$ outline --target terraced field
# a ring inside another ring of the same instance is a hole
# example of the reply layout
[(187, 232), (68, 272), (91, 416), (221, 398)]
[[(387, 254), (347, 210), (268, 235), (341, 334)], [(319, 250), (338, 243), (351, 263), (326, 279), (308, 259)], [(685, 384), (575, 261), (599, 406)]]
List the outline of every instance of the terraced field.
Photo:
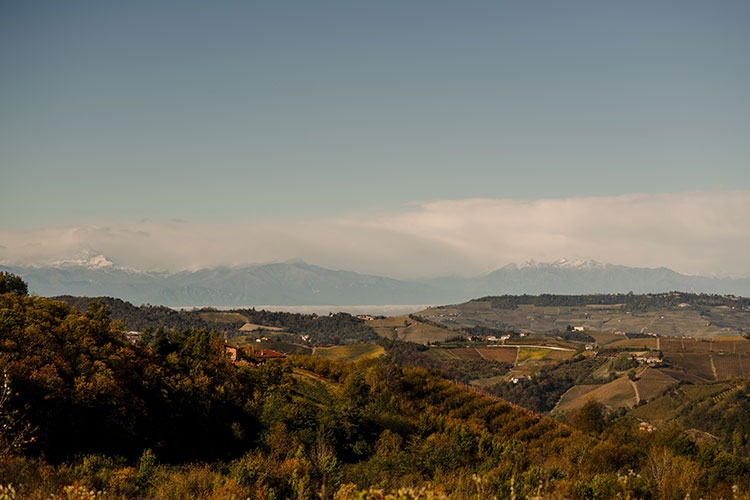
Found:
[(647, 368), (638, 374), (638, 378), (635, 384), (638, 390), (639, 400), (648, 401), (658, 396), (676, 385), (680, 382), (661, 370), (651, 368)]
[(545, 362), (552, 362), (567, 359), (575, 355), (577, 351), (572, 349), (554, 346), (547, 347), (538, 345), (528, 346), (521, 345), (517, 346), (502, 345), (488, 347), (454, 347), (450, 348), (444, 347), (439, 348), (433, 347), (428, 351), (429, 355), (437, 359), (444, 359), (477, 360), (481, 359), (494, 361), (511, 363), (517, 365), (533, 365)]
[(664, 351), (664, 359), (671, 365), (706, 381), (711, 381), (716, 380), (716, 376), (714, 370), (712, 358), (710, 353), (699, 353), (677, 352)]
[(713, 362), (716, 369), (717, 380), (721, 380), (740, 377), (746, 377), (750, 376), (750, 356), (746, 355), (732, 354), (715, 354), (713, 357)]
[(639, 419), (647, 421), (657, 425), (671, 420), (677, 419), (686, 407), (715, 403), (717, 399), (727, 394), (734, 389), (734, 385), (727, 383), (715, 383), (711, 384), (691, 385), (683, 385), (643, 405), (632, 409), (629, 413)]

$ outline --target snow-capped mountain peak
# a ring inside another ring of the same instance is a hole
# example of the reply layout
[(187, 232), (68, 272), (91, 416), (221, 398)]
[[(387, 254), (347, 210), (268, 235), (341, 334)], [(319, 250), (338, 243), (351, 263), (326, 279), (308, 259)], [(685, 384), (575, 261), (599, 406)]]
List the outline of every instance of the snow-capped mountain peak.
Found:
[(520, 269), (535, 269), (548, 268), (571, 269), (600, 269), (608, 266), (593, 260), (570, 260), (563, 258), (561, 258), (552, 262), (539, 262), (532, 259), (517, 266)]
[(78, 267), (82, 267), (90, 269), (98, 269), (113, 268), (115, 267), (114, 263), (101, 253), (86, 250), (77, 256), (69, 258), (60, 259), (52, 263), (52, 267), (63, 268)]

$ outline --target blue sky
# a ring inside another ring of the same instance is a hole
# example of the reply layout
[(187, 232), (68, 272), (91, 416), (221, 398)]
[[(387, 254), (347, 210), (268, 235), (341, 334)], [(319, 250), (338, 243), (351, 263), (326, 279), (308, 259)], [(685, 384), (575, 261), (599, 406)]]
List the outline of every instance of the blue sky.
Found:
[(48, 228), (180, 219), (201, 224), (243, 224), (403, 214), (425, 203), (473, 198), (531, 200), (750, 189), (750, 3), (743, 1), (607, 2), (436, 2), (72, 2), (3, 2), (0, 9), (0, 230), (12, 233)]

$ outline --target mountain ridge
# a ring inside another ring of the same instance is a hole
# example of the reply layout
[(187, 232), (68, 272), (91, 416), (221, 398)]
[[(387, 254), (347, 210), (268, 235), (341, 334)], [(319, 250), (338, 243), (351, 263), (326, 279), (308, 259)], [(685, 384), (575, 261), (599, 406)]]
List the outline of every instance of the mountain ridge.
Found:
[(670, 291), (698, 292), (750, 296), (750, 278), (707, 277), (682, 274), (665, 267), (653, 268), (640, 268), (601, 263), (592, 260), (543, 262), (529, 261), (520, 265), (510, 264), (475, 277), (447, 276), (428, 279), (405, 280), (343, 270), (334, 270), (297, 260), (275, 263), (216, 267), (170, 273), (143, 271), (121, 267), (102, 254), (88, 254), (85, 258), (61, 260), (56, 265), (36, 266), (0, 266), (4, 270), (20, 275), (28, 282), (32, 292), (44, 296), (67, 294), (87, 296), (113, 296), (136, 303), (176, 306), (246, 306), (263, 304), (284, 306), (319, 305), (365, 305), (447, 303), (457, 303), (481, 296), (511, 294), (532, 294), (651, 293)]

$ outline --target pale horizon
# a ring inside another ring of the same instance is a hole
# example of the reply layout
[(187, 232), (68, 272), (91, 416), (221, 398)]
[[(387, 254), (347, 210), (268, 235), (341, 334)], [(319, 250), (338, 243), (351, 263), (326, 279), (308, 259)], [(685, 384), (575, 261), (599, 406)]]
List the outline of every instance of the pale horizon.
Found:
[(401, 278), (454, 275), (471, 276), (525, 261), (588, 260), (634, 267), (665, 267), (690, 275), (749, 276), (750, 214), (750, 3), (729, 1), (603, 2), (452, 2), (355, 4), (339, 1), (310, 4), (135, 2), (113, 5), (76, 0), (69, 2), (7, 2), (0, 6), (0, 106), (0, 264), (40, 265), (99, 252), (125, 268), (174, 271), (298, 259), (327, 268)]
[(410, 205), (400, 213), (353, 216), (331, 219), (222, 224), (199, 224), (186, 221), (144, 221), (132, 224), (113, 223), (76, 227), (50, 228), (18, 232), (0, 231), (0, 265), (46, 265), (103, 254), (117, 265), (138, 270), (175, 272), (225, 266), (231, 267), (296, 260), (323, 267), (404, 279), (454, 275), (475, 276), (507, 265), (527, 262), (586, 261), (645, 268), (665, 267), (684, 274), (707, 276), (747, 276), (749, 271), (745, 250), (750, 244), (750, 191), (691, 192), (674, 194), (535, 200), (501, 200), (479, 199), (441, 201)]

